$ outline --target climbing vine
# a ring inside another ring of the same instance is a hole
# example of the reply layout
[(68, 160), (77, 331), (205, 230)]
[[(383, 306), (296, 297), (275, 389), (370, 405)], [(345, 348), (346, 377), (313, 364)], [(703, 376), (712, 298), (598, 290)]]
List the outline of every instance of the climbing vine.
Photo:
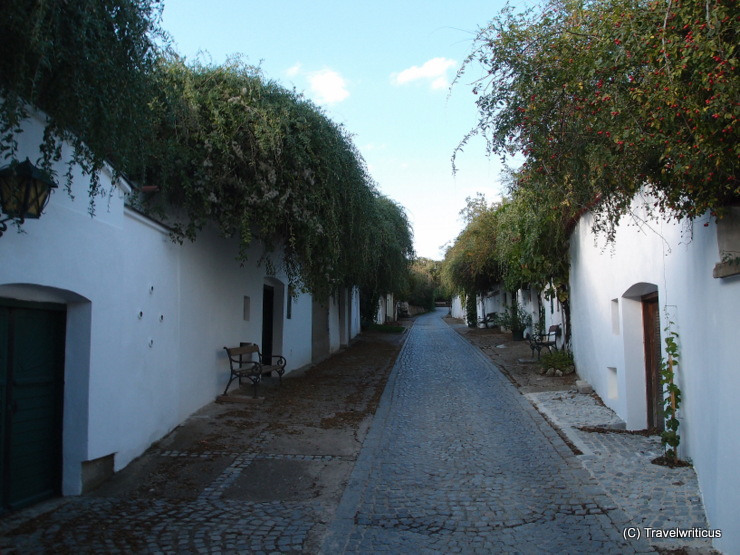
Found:
[(679, 351), (678, 342), (679, 336), (673, 328), (673, 323), (669, 322), (666, 328), (665, 347), (666, 356), (661, 362), (661, 385), (664, 392), (663, 414), (665, 421), (665, 430), (661, 432), (661, 442), (664, 448), (667, 463), (675, 465), (678, 461), (677, 449), (680, 443), (680, 437), (678, 430), (680, 423), (677, 417), (677, 412), (681, 403), (681, 391), (675, 382), (676, 368), (679, 364)]

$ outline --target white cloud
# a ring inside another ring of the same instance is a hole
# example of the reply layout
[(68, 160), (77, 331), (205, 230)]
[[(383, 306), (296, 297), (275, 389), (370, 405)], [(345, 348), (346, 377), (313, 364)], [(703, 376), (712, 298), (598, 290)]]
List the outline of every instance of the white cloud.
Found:
[(393, 82), (398, 85), (401, 85), (416, 81), (427, 81), (432, 89), (443, 89), (449, 87), (449, 81), (447, 75), (448, 71), (456, 66), (457, 62), (451, 59), (441, 57), (437, 57), (429, 60), (421, 66), (413, 66), (391, 76)]
[(447, 89), (449, 86), (449, 82), (446, 76), (442, 76), (433, 80), (431, 84), (431, 88), (436, 90), (437, 89)]
[(332, 104), (343, 101), (350, 96), (347, 86), (346, 80), (336, 71), (327, 68), (317, 71), (309, 71), (305, 70), (299, 61), (285, 71), (285, 75), (292, 78), (299, 77), (307, 80), (309, 92), (307, 96), (319, 104)]
[(350, 94), (347, 88), (347, 83), (343, 77), (336, 71), (329, 69), (322, 70), (308, 73), (307, 76), (313, 99), (320, 104), (332, 104), (345, 100)]
[(290, 67), (287, 71), (286, 69), (286, 74), (291, 77), (294, 76), (298, 75), (301, 71), (302, 67), (300, 63), (299, 62)]

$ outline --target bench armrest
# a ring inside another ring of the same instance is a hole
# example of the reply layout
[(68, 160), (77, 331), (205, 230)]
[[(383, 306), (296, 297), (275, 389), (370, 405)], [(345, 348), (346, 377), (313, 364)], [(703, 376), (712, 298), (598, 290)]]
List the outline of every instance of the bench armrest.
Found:
[(283, 368), (287, 365), (287, 361), (283, 356), (279, 355), (273, 355), (272, 358), (272, 364)]

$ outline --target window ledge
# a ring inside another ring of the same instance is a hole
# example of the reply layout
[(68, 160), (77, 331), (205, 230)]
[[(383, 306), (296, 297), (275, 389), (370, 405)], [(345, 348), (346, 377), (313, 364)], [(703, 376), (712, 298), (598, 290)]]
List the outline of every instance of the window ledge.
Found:
[(740, 275), (740, 265), (736, 262), (720, 262), (715, 265), (713, 272), (713, 278), (724, 278), (736, 275)]

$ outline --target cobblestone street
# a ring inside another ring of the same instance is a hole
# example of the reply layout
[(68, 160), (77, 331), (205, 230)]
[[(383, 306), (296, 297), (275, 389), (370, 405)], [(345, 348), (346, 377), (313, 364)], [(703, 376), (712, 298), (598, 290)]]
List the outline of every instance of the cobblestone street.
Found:
[(308, 370), (287, 376), (282, 386), (268, 379), (256, 395), (249, 385), (202, 409), (98, 489), (83, 496), (57, 499), (0, 518), (0, 554), (45, 553), (386, 553), (634, 553), (690, 549), (690, 553), (712, 553), (709, 541), (624, 540), (626, 527), (708, 528), (693, 468), (667, 469), (649, 463), (659, 450), (658, 437), (582, 431), (579, 426), (618, 428), (624, 423), (595, 396), (575, 393), (571, 379), (540, 376), (536, 365), (524, 363), (530, 352), (525, 342), (512, 342), (495, 330), (473, 330), (443, 319), (446, 309), (403, 322), (411, 328), (404, 334), (363, 333), (349, 348)]
[(623, 540), (622, 531), (628, 523), (624, 514), (580, 465), (569, 448), (517, 390), (484, 356), (445, 324), (438, 313), (420, 317), (412, 329), (398, 361), (324, 546), (323, 553), (456, 553), (520, 552), (525, 553), (627, 553), (651, 551), (647, 543)]

